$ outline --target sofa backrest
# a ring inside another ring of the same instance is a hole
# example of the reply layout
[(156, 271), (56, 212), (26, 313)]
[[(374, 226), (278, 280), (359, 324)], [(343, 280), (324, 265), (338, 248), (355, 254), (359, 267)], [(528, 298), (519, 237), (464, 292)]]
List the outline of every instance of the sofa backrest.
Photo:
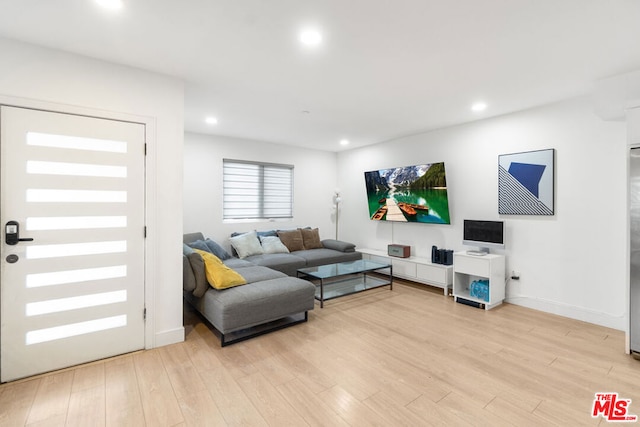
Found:
[(183, 243), (187, 243), (192, 242), (199, 240), (204, 240), (204, 235), (200, 232), (197, 232), (193, 233), (189, 233), (183, 234)]

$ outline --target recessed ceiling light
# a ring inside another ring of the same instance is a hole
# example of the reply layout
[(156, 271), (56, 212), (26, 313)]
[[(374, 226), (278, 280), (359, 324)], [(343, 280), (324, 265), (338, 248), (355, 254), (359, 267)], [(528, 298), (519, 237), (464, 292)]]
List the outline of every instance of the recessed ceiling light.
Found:
[(217, 118), (213, 117), (207, 117), (205, 120), (206, 123), (212, 125), (216, 125), (218, 122)]
[(344, 146), (349, 145), (349, 140), (345, 139), (342, 139), (340, 142), (340, 144)]
[(474, 104), (473, 104), (471, 108), (473, 112), (479, 112), (483, 111), (487, 108), (487, 104), (483, 102), (478, 102)]
[(322, 35), (318, 30), (314, 29), (307, 29), (302, 31), (299, 35), (299, 39), (301, 43), (307, 46), (315, 46), (319, 45), (322, 41)]
[(96, 0), (97, 3), (104, 8), (114, 10), (121, 9), (123, 6), (122, 0)]

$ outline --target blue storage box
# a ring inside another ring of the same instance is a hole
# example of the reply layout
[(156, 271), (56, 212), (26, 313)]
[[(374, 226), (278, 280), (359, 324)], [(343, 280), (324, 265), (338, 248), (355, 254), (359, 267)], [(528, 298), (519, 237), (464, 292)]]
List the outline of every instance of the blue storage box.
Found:
[(489, 281), (484, 279), (480, 280), (475, 280), (471, 283), (470, 288), (470, 295), (471, 297), (483, 300), (487, 302), (489, 301)]

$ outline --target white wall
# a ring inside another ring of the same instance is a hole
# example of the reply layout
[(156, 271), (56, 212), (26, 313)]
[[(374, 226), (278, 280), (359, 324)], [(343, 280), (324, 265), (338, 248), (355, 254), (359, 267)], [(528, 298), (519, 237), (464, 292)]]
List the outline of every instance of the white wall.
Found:
[[(332, 209), (332, 198), (335, 190), (336, 164), (336, 154), (327, 152), (256, 141), (191, 133), (185, 133), (184, 159), (185, 163), (184, 178), (185, 191), (184, 196), (184, 232), (200, 232), (229, 249), (228, 238), (233, 231), (240, 231), (282, 229), (310, 226), (319, 228), (321, 239), (335, 238), (334, 213)], [(224, 158), (239, 160), (245, 160), (294, 165), (294, 218), (289, 221), (265, 222), (238, 222), (224, 223), (222, 217), (222, 167)]]
[[(507, 271), (519, 270), (521, 279), (507, 284), (507, 297), (509, 302), (623, 330), (627, 330), (628, 314), (626, 271), (626, 189), (627, 157), (625, 124), (620, 122), (604, 122), (595, 116), (590, 99), (582, 98), (501, 117), (399, 139), (382, 144), (338, 153), (338, 184), (343, 190), (343, 210), (340, 223), (340, 236), (358, 246), (384, 250), (391, 242), (411, 245), (414, 255), (430, 257), (430, 246), (459, 250), (469, 249), (462, 244), (462, 219), (505, 219), (508, 234), (506, 243)], [(369, 221), (363, 172), (375, 169), (445, 161), (452, 225), (403, 224)], [(499, 216), (497, 210), (497, 155), (549, 148), (556, 148), (556, 213), (553, 217), (519, 216)]]
[(149, 231), (147, 242), (147, 282), (148, 324), (152, 325), (151, 331), (147, 330), (146, 347), (153, 347), (183, 340), (181, 235), (182, 231), (182, 162), (184, 94), (183, 84), (178, 80), (156, 74), (31, 45), (0, 39), (2, 62), (0, 69), (0, 103), (76, 113), (93, 114), (103, 117), (130, 119), (139, 117), (147, 123), (148, 148), (147, 167), (147, 216)]

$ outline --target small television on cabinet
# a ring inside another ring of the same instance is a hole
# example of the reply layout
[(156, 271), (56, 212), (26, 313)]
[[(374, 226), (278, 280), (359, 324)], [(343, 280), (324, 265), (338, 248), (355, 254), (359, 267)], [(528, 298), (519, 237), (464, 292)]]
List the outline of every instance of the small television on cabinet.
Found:
[(463, 245), (474, 246), (478, 248), (478, 250), (467, 252), (479, 255), (489, 253), (490, 248), (504, 249), (505, 245), (505, 240), (504, 221), (469, 220), (465, 219), (463, 226)]

